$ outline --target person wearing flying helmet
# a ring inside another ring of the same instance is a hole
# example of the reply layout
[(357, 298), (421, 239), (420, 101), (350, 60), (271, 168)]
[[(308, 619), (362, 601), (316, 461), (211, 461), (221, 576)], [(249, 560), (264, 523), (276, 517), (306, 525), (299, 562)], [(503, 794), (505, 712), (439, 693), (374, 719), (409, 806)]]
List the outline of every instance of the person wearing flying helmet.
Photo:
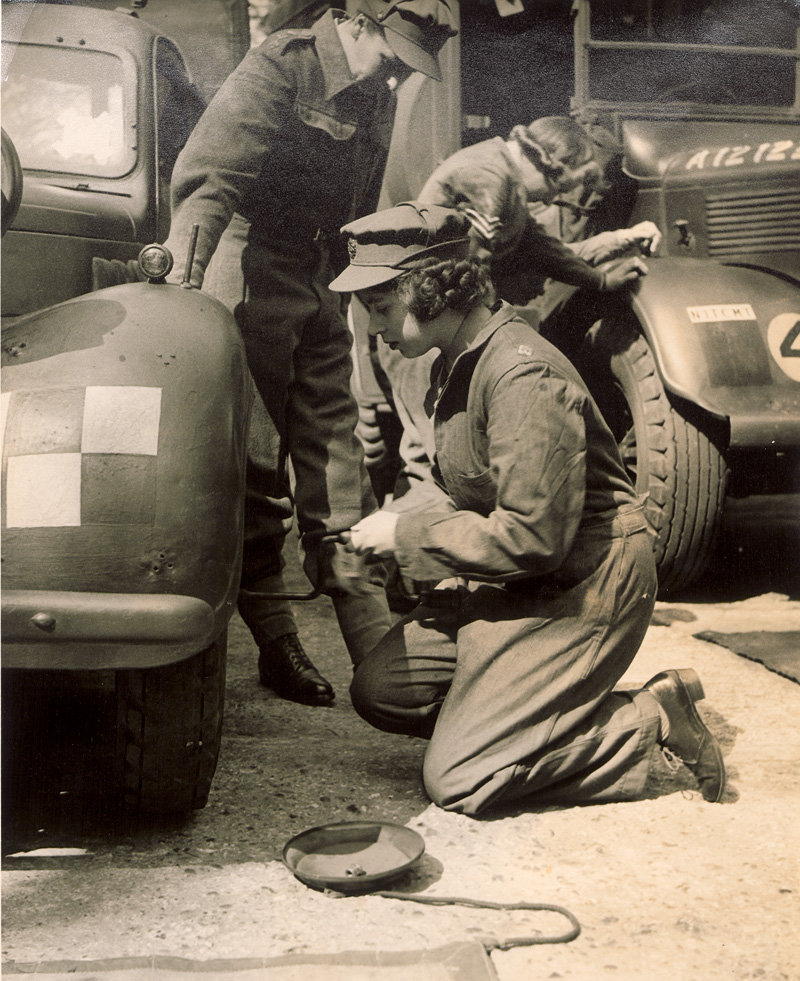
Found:
[(374, 512), (350, 529), (350, 548), (370, 558), (394, 558), (407, 579), (437, 583), (356, 668), (350, 694), (357, 712), (378, 729), (430, 739), (422, 770), (426, 791), (437, 806), (474, 816), (508, 804), (546, 805), (628, 800), (642, 797), (657, 745), (683, 760), (695, 776), (706, 801), (721, 800), (726, 774), (720, 748), (694, 707), (704, 690), (692, 669), (661, 671), (639, 690), (616, 690), (644, 638), (655, 603), (656, 575), (649, 529), (612, 435), (575, 367), (506, 303), (488, 305), (490, 288), (485, 266), (470, 253), (470, 219), (457, 211), (410, 202), (349, 223), (351, 264), (331, 285), (333, 290), (355, 292), (370, 312), (370, 330), (406, 358), (421, 358), (436, 349), (427, 404), (433, 420), (437, 497), (420, 510)]
[[(355, 429), (358, 410), (349, 389), (351, 344), (339, 297), (327, 285), (346, 261), (338, 231), (344, 223), (376, 208), (393, 125), (397, 84), (416, 70), (439, 80), (438, 52), (455, 32), (446, 0), (359, 0), (354, 16), (330, 9), (308, 29), (278, 31), (248, 53), (211, 101), (176, 162), (172, 182), (172, 223), (167, 243), (176, 261), (170, 281), (179, 282), (185, 270), (193, 225), (200, 226), (190, 272), (191, 285), (214, 294), (232, 309), (241, 329), (257, 394), (249, 450), (244, 554), (239, 609), (259, 648), (259, 680), (284, 698), (315, 705), (330, 704), (335, 692), (304, 651), (290, 605), (266, 594), (283, 591), (281, 549), (294, 512), (305, 550), (305, 570), (331, 597), (352, 660), (358, 660), (390, 623), (385, 593), (377, 581), (357, 596), (347, 591), (327, 550), (314, 545), (321, 533), (348, 527), (376, 507)], [(290, 490), (287, 461), (295, 480)]]

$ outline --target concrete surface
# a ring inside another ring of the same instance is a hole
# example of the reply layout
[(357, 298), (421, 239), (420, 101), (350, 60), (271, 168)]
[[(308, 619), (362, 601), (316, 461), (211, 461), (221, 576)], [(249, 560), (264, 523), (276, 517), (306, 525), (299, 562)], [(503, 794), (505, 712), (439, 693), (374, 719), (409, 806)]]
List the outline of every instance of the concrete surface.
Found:
[[(427, 852), (415, 870), (393, 886), (411, 894), (464, 896), (502, 902), (523, 900), (564, 905), (582, 922), (582, 936), (567, 945), (522, 947), (491, 955), (501, 981), (563, 978), (572, 981), (728, 981), (800, 979), (799, 828), (800, 686), (693, 634), (702, 630), (796, 630), (800, 624), (800, 602), (794, 577), (787, 592), (765, 588), (776, 576), (748, 577), (726, 586), (727, 567), (720, 565), (692, 600), (659, 602), (655, 619), (627, 678), (640, 683), (663, 668), (694, 666), (708, 694), (700, 711), (722, 743), (729, 774), (729, 798), (722, 804), (704, 803), (686, 770), (673, 774), (660, 763), (647, 801), (552, 810), (477, 821), (427, 806), (417, 779), (424, 743), (372, 731), (353, 714), (346, 700), (347, 667), (341, 647), (330, 641), (332, 621), (322, 599), (300, 611), (303, 630), (340, 693), (334, 710), (313, 709), (280, 702), (253, 684), (254, 654), (239, 620), (235, 622), (229, 692), (236, 692), (210, 804), (185, 827), (155, 828), (136, 834), (43, 834), (49, 845), (84, 848), (78, 856), (6, 859), (3, 880), (3, 960), (17, 962), (167, 954), (195, 959), (367, 950), (411, 950), (476, 938), (561, 933), (568, 925), (554, 914), (501, 914), (451, 906), (430, 907), (373, 896), (337, 898), (310, 890), (292, 877), (279, 861), (279, 842), (313, 824), (359, 816), (399, 819), (423, 835)], [(272, 761), (252, 757), (256, 707), (263, 702), (279, 721), (271, 731), (279, 749)]]

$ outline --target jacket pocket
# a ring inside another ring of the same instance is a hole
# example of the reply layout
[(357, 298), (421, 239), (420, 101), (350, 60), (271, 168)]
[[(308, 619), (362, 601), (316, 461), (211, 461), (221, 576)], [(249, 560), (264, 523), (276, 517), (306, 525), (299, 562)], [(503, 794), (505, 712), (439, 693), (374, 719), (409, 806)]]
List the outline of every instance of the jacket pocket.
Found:
[(445, 482), (451, 497), (459, 508), (465, 510), (473, 510), (486, 517), (494, 509), (496, 501), (496, 487), (493, 474), (490, 469), (478, 474), (466, 474), (460, 473), (454, 474), (450, 480), (445, 474)]
[(342, 141), (351, 139), (356, 132), (356, 124), (345, 122), (334, 116), (321, 110), (315, 106), (298, 101), (296, 107), (299, 119), (308, 126), (324, 131), (335, 140)]

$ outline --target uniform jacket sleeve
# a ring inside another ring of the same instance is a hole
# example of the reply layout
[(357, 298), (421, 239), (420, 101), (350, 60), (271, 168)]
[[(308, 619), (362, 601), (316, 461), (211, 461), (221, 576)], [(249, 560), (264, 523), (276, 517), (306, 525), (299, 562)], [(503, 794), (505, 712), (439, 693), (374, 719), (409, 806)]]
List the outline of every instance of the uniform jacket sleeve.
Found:
[(543, 275), (569, 285), (599, 289), (603, 283), (603, 275), (591, 266), (579, 251), (547, 233), (533, 218), (529, 218), (525, 229), (518, 241), (514, 258), (514, 265), (522, 268), (531, 267)]
[(173, 276), (183, 275), (192, 226), (199, 223), (200, 228), (192, 274), (192, 283), (200, 288), (208, 264), (241, 199), (252, 181), (257, 179), (294, 102), (296, 86), (294, 81), (268, 53), (269, 45), (250, 50), (235, 72), (226, 80), (205, 111), (176, 162), (172, 184), (172, 223), (167, 243), (175, 260)]
[(528, 221), (527, 209), (502, 155), (486, 153), (481, 156), (457, 153), (440, 164), (423, 187), (419, 195), (420, 202), (465, 210), (473, 224), (473, 236), (478, 244), (496, 255), (513, 250), (522, 234)]
[[(507, 371), (484, 397), (488, 455), (483, 472), (446, 486), (451, 497), (449, 509), (401, 514), (396, 531), (396, 558), (404, 575), (414, 580), (440, 580), (456, 575), (487, 581), (501, 581), (544, 575), (559, 568), (572, 545), (583, 514), (586, 489), (585, 395), (574, 383), (554, 374), (545, 363), (524, 362)], [(487, 514), (465, 506), (464, 494), (482, 484), (495, 486), (495, 503)]]
[(419, 199), (426, 203), (462, 209), (467, 213), (473, 225), (472, 233), (478, 245), (488, 250), (495, 266), (502, 264), (504, 271), (510, 271), (509, 264), (518, 269), (532, 268), (539, 274), (574, 286), (600, 288), (604, 277), (559, 240), (549, 235), (530, 215), (514, 174), (503, 154), (497, 152), (490, 142), (483, 153), (463, 151), (446, 160), (436, 169), (420, 192)]

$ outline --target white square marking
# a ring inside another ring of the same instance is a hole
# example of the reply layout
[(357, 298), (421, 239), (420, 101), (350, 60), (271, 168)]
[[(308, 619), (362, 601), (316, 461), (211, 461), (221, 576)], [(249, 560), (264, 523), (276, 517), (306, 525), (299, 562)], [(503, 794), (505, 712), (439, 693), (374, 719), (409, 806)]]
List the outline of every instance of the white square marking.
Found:
[(10, 391), (0, 394), (0, 460), (2, 459), (5, 431), (11, 395)]
[(64, 454), (41, 454), (9, 458), (7, 471), (6, 520), (7, 527), (44, 527), (77, 526), (81, 525), (81, 455), (74, 453)]
[(99, 453), (157, 455), (161, 401), (161, 388), (124, 386), (104, 387), (86, 387), (83, 425), (82, 448), (83, 453)]

